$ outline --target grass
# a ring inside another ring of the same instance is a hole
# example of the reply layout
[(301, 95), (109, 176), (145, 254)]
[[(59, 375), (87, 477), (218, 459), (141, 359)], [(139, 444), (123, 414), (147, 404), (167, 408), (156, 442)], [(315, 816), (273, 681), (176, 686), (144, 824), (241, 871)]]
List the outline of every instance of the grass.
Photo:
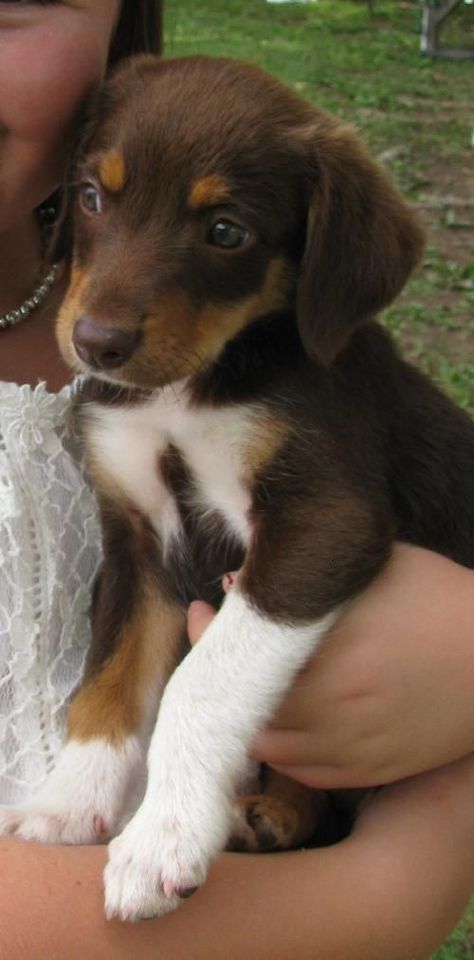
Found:
[(474, 900), (473, 900), (462, 921), (448, 939), (445, 944), (440, 947), (433, 956), (432, 960), (474, 960)]
[[(302, 95), (356, 126), (376, 156), (384, 163), (403, 192), (418, 206), (429, 236), (424, 262), (397, 302), (387, 310), (383, 318), (403, 347), (405, 354), (427, 371), (459, 403), (474, 415), (474, 111), (473, 61), (428, 60), (419, 54), (420, 9), (417, 0), (374, 0), (375, 15), (370, 19), (366, 0), (320, 0), (316, 3), (274, 5), (260, 0), (169, 0), (165, 23), (167, 56), (181, 56), (198, 53), (233, 56), (258, 63), (275, 74)], [(461, 924), (432, 960), (474, 960), (474, 901)], [(474, 6), (460, 5), (444, 27), (443, 42), (451, 46), (474, 46)]]

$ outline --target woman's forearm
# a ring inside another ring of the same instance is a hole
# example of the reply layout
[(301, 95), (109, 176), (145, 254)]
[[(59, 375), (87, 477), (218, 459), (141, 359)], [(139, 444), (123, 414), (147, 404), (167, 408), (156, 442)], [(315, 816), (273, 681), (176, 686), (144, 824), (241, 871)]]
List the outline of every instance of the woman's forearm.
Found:
[(424, 960), (460, 917), (474, 883), (474, 761), (473, 757), (441, 770), (383, 790), (365, 810), (351, 837), (335, 847), (296, 853), (257, 856), (224, 854), (215, 865), (205, 886), (173, 914), (133, 926), (104, 920), (101, 875), (106, 856), (105, 847), (44, 847), (5, 840), (0, 842), (0, 960), (90, 960), (159, 958), (163, 960), (269, 960), (367, 960)]

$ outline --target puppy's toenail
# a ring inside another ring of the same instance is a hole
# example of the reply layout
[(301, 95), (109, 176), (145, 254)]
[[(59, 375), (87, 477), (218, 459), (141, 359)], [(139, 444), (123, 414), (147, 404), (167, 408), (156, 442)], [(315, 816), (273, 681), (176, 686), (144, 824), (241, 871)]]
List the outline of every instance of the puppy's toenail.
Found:
[(176, 891), (178, 895), (181, 899), (187, 899), (191, 897), (197, 890), (199, 886), (195, 886), (191, 887), (185, 888), (180, 888)]

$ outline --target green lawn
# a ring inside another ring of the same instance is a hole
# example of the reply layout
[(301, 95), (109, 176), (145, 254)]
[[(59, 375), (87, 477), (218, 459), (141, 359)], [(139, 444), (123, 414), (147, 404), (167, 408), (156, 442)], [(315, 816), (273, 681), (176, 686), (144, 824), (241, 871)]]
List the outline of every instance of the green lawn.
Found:
[(442, 947), (437, 950), (433, 957), (433, 960), (474, 960), (474, 901), (471, 901), (471, 905), (466, 914), (464, 919)]
[[(385, 321), (402, 343), (407, 355), (424, 368), (461, 404), (474, 413), (474, 61), (429, 60), (419, 55), (419, 4), (410, 0), (374, 0), (375, 16), (370, 18), (365, 0), (320, 0), (316, 3), (273, 5), (259, 0), (168, 0), (166, 19), (166, 54), (177, 56), (199, 53), (236, 56), (261, 64), (309, 99), (356, 125), (373, 151), (390, 170), (398, 185), (419, 208), (428, 232), (425, 262), (395, 305), (385, 312)], [(463, 922), (435, 956), (436, 960), (474, 960), (474, 904)], [(474, 46), (474, 6), (461, 6), (447, 24), (445, 40), (449, 45)]]

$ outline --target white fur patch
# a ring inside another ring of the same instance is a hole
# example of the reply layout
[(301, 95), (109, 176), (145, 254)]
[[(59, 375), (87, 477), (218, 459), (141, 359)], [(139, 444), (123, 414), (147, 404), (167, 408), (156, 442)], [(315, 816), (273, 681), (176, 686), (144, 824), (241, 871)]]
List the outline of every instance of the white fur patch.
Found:
[(135, 737), (129, 737), (119, 746), (114, 746), (102, 739), (92, 740), (86, 743), (70, 740), (64, 748), (56, 766), (34, 799), (20, 807), (2, 808), (0, 812), (0, 836), (14, 835), (25, 839), (51, 843), (87, 844), (100, 842), (116, 833), (124, 821), (124, 814), (127, 808), (131, 814), (143, 795), (145, 783), (145, 760), (143, 748)]
[(160, 477), (158, 467), (160, 457), (171, 443), (178, 448), (192, 472), (198, 487), (199, 507), (204, 511), (217, 509), (226, 520), (232, 533), (245, 545), (249, 544), (251, 532), (249, 519), (250, 495), (243, 468), (244, 452), (258, 413), (257, 409), (245, 405), (223, 409), (188, 406), (184, 384), (176, 384), (159, 391), (144, 403), (126, 408), (93, 404), (89, 407), (90, 417), (86, 429), (92, 455), (110, 475), (129, 499), (145, 513), (162, 539), (165, 549), (170, 540), (179, 537), (180, 523), (174, 499)]
[(166, 688), (148, 756), (148, 785), (143, 803), (123, 832), (110, 846), (110, 859), (105, 872), (106, 916), (131, 920), (167, 912), (179, 903), (179, 891), (201, 885), (205, 879), (210, 862), (225, 845), (232, 824), (232, 802), (238, 782), (245, 773), (247, 750), (257, 731), (263, 727), (297, 673), (334, 622), (337, 613), (330, 614), (316, 623), (297, 626), (273, 622), (261, 614), (234, 588), (202, 638), (176, 670)]

